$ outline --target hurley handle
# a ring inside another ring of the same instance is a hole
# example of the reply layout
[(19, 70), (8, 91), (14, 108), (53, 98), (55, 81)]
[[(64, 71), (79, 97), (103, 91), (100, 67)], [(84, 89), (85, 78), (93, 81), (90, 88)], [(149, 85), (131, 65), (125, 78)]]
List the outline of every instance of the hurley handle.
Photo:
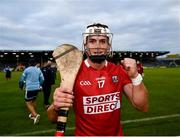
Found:
[(68, 108), (63, 108), (59, 110), (58, 113), (57, 126), (55, 134), (55, 136), (64, 136), (66, 125), (68, 114), (69, 111)]

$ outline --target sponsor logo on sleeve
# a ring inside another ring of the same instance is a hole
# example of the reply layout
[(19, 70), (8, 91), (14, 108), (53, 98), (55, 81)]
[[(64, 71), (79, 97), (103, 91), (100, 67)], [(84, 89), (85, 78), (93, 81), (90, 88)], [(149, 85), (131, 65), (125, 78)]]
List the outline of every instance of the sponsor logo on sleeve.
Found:
[(97, 114), (111, 112), (115, 110), (120, 108), (120, 92), (116, 92), (114, 93), (101, 95), (95, 96), (85, 96), (83, 97), (83, 101), (84, 113), (87, 114)]

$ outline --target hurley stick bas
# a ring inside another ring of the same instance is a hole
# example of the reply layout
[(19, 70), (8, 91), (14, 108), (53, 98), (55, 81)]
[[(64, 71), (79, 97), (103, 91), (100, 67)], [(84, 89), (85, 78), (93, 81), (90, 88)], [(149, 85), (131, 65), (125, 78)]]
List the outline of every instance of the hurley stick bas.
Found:
[[(76, 77), (77, 74), (81, 65), (83, 59), (83, 55), (81, 51), (78, 50), (75, 46), (68, 44), (62, 44), (55, 49), (53, 53), (53, 56), (56, 62), (58, 71), (60, 72), (61, 78), (61, 82), (60, 86), (68, 89), (72, 91)], [(69, 108), (61, 108), (58, 112), (57, 126), (57, 130), (56, 131), (55, 136), (64, 136), (68, 113)]]

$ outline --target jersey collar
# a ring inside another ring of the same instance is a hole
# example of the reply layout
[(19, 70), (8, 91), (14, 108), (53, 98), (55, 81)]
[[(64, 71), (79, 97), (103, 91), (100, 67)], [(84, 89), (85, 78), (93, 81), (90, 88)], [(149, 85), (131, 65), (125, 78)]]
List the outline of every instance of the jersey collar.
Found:
[[(88, 59), (85, 59), (84, 62), (85, 64), (89, 69), (90, 65), (88, 62)], [(105, 61), (105, 67), (106, 65), (106, 68), (108, 63), (106, 59)]]

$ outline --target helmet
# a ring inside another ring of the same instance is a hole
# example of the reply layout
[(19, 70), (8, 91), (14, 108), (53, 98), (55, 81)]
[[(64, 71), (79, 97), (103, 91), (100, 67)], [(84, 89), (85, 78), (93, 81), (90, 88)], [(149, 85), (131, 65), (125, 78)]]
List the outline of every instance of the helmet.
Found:
[[(90, 36), (106, 36), (108, 39), (108, 43), (110, 46), (111, 49), (112, 47), (111, 48), (112, 41), (112, 37), (113, 35), (108, 28), (108, 26), (103, 24), (98, 23), (94, 23), (94, 24), (87, 26), (87, 27), (84, 33), (83, 34), (83, 45), (84, 45), (83, 47), (86, 54), (92, 62), (96, 63), (100, 63), (104, 61), (107, 57), (107, 54), (97, 55), (91, 55), (93, 54), (86, 52), (89, 51), (90, 53), (90, 49), (86, 47), (85, 46), (86, 42), (87, 44), (87, 38)], [(110, 53), (110, 51), (109, 53), (110, 49), (106, 49), (108, 54)]]
[(112, 38), (113, 34), (109, 32), (111, 31), (109, 30), (107, 25), (102, 24), (98, 23), (94, 23), (94, 24), (87, 26), (87, 27), (84, 33), (83, 34), (83, 44), (85, 45), (87, 41), (87, 37), (90, 36), (96, 35), (107, 36), (109, 41), (108, 42), (110, 46), (112, 42)]

